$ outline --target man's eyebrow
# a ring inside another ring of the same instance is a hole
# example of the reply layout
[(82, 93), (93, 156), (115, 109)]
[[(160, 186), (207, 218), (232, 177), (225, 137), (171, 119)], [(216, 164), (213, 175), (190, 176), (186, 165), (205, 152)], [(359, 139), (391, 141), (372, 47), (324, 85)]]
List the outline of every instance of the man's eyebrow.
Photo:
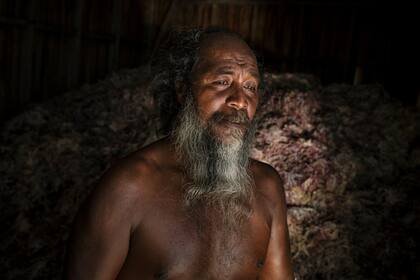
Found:
[(258, 71), (250, 71), (251, 76), (257, 80), (259, 83), (260, 79), (260, 76)]
[(214, 72), (214, 73), (218, 75), (229, 74), (233, 74), (234, 72), (233, 67), (229, 66), (225, 66), (217, 68), (216, 68)]
[[(215, 69), (214, 73), (217, 75), (222, 75), (227, 74), (227, 75), (235, 73), (233, 67), (229, 66), (223, 66), (216, 69)], [(258, 71), (251, 70), (250, 73), (251, 76), (258, 81), (260, 80), (260, 76), (258, 72)]]

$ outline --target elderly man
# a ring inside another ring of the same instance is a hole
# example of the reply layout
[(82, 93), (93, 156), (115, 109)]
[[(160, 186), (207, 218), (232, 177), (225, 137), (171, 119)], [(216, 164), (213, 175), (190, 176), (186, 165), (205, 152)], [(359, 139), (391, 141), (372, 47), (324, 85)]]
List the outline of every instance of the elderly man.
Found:
[(260, 97), (259, 86), (261, 78), (255, 55), (245, 42), (236, 34), (224, 31), (184, 31), (178, 38), (155, 62), (157, 71), (151, 87), (160, 101), (162, 117), (167, 121), (168, 136), (130, 155), (108, 170), (77, 216), (69, 248), (65, 275), (69, 279), (244, 279), (294, 279), (290, 256), (284, 192), (278, 173), (268, 165), (249, 158), (249, 151), (255, 131), (254, 117)]

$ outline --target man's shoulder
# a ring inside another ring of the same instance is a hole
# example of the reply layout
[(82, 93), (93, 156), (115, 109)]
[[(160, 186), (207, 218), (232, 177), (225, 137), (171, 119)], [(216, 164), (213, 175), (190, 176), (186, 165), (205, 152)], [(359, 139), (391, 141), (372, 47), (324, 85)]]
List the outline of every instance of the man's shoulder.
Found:
[(109, 188), (115, 188), (122, 192), (138, 192), (139, 194), (150, 189), (153, 185), (153, 180), (155, 179), (162, 168), (161, 164), (158, 159), (159, 143), (155, 142), (145, 147), (130, 154), (125, 157), (114, 162), (101, 178), (99, 185), (107, 186)]
[(147, 198), (153, 190), (154, 182), (159, 175), (160, 167), (154, 156), (153, 148), (154, 150), (153, 144), (149, 146), (132, 153), (112, 163), (112, 164), (102, 175), (91, 196), (105, 197), (107, 202), (114, 204), (124, 204), (126, 208), (132, 205), (139, 204), (139, 200)]
[(282, 206), (285, 202), (284, 195), (284, 189), (283, 182), (280, 176), (275, 168), (268, 164), (257, 160), (251, 160), (251, 168), (256, 187), (256, 191), (263, 196), (266, 202), (271, 209), (275, 209)]
[(145, 188), (149, 185), (148, 182), (151, 178), (150, 174), (153, 174), (153, 172), (156, 168), (156, 164), (150, 159), (142, 156), (140, 153), (136, 152), (135, 154), (132, 154), (127, 157), (120, 159), (112, 164), (109, 168), (103, 175), (100, 180), (99, 186), (105, 186), (109, 188), (116, 188), (120, 191), (139, 191)]
[(277, 171), (274, 167), (267, 163), (253, 159), (251, 159), (251, 169), (253, 174), (255, 178), (258, 182), (262, 181), (262, 183), (269, 183), (269, 185), (278, 184), (282, 186), (282, 181)]
[(155, 188), (156, 172), (158, 168), (156, 163), (147, 151), (140, 150), (113, 163), (105, 172), (101, 177), (80, 210), (77, 220), (88, 227), (99, 223), (104, 225), (123, 224), (132, 228), (138, 225), (142, 218), (155, 192)]

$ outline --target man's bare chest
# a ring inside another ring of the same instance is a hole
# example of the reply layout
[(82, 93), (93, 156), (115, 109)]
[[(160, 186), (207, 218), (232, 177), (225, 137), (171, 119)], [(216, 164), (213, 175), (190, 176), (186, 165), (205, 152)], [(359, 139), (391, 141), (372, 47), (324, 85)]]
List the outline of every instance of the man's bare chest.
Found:
[(248, 221), (238, 230), (228, 230), (223, 227), (223, 223), (217, 220), (217, 214), (209, 220), (198, 220), (179, 210), (178, 206), (168, 201), (166, 205), (147, 214), (141, 226), (131, 235), (130, 250), (127, 260), (131, 265), (128, 270), (137, 270), (137, 275), (144, 275), (144, 279), (170, 279), (256, 279), (263, 265), (266, 254), (270, 232), (269, 226), (265, 217), (258, 209), (254, 211)]

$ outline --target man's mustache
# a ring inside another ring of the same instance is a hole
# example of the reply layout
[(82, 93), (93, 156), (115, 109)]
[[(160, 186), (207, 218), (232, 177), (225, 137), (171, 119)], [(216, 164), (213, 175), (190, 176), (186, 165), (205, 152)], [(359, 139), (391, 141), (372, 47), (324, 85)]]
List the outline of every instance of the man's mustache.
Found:
[(250, 120), (248, 116), (247, 111), (243, 110), (239, 110), (237, 111), (233, 111), (232, 113), (228, 114), (220, 112), (216, 112), (211, 118), (211, 121), (216, 123), (225, 122), (230, 122), (242, 125), (246, 125), (247, 127), (250, 123)]

